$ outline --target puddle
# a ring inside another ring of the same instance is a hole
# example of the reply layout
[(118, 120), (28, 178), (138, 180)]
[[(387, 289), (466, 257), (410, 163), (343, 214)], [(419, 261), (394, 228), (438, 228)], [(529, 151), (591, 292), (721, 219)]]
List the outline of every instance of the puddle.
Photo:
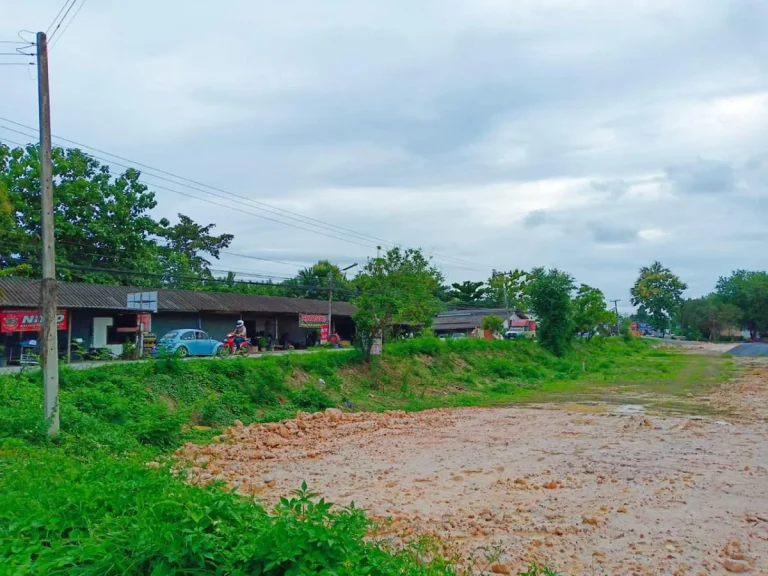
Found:
[(640, 414), (644, 414), (646, 410), (644, 406), (638, 405), (629, 404), (625, 404), (619, 406), (613, 410), (613, 414), (622, 414), (629, 415)]

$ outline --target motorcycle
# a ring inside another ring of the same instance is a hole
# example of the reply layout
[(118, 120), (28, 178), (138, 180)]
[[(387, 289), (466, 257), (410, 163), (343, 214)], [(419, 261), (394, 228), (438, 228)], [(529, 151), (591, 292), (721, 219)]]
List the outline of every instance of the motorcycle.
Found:
[(250, 354), (251, 346), (248, 340), (246, 339), (241, 343), (238, 349), (235, 343), (235, 337), (234, 333), (229, 333), (223, 343), (219, 350), (219, 355), (246, 355)]

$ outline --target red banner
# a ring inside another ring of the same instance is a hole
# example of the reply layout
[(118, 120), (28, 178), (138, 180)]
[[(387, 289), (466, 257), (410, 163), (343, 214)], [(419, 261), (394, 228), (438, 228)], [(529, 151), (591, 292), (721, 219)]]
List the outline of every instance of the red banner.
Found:
[[(38, 332), (42, 330), (42, 317), (39, 310), (33, 309), (0, 310), (0, 332), (4, 333), (15, 332)], [(57, 315), (57, 330), (66, 330), (68, 326), (68, 314), (67, 310), (58, 310)]]
[(329, 338), (329, 329), (328, 324), (322, 324), (320, 328), (320, 340), (321, 344), (323, 344), (327, 342)]

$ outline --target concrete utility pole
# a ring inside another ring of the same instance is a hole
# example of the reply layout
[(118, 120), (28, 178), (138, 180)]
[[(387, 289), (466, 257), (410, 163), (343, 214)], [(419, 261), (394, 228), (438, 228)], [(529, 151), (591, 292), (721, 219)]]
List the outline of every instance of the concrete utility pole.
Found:
[(328, 312), (328, 338), (329, 340), (332, 333), (332, 306), (333, 298), (334, 280), (332, 270), (329, 276), (329, 289)]
[(37, 58), (39, 113), (41, 188), (42, 269), (41, 296), (42, 333), (41, 354), (44, 388), (44, 409), (45, 417), (50, 423), (48, 432), (50, 436), (57, 436), (59, 431), (59, 385), (58, 362), (57, 317), (57, 290), (55, 272), (55, 252), (52, 154), (51, 149), (50, 102), (48, 68), (47, 38), (45, 33), (37, 32)]
[(617, 335), (621, 333), (620, 324), (620, 318), (617, 305), (618, 302), (622, 300), (619, 299), (614, 299), (616, 300), (609, 300), (614, 303), (615, 309), (616, 317)]
[(504, 277), (503, 282), (503, 291), (505, 311), (506, 316), (505, 321), (507, 324), (507, 329), (509, 326), (510, 316), (510, 312), (508, 300), (508, 292), (507, 288), (506, 277)]
[[(332, 271), (329, 275), (329, 292), (328, 315), (328, 335), (329, 339), (333, 332), (332, 327), (332, 307), (333, 299), (334, 279)], [(345, 272), (357, 266), (359, 263), (353, 263), (353, 264), (344, 268), (339, 271)]]

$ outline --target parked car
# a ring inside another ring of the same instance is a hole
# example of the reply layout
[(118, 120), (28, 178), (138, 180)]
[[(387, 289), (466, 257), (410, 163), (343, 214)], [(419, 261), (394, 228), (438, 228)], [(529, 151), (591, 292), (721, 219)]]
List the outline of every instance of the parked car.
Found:
[(181, 357), (194, 356), (210, 356), (219, 354), (223, 342), (210, 338), (208, 334), (200, 330), (190, 329), (179, 329), (170, 331), (157, 341), (153, 356), (157, 356), (161, 351), (171, 354), (175, 354)]

